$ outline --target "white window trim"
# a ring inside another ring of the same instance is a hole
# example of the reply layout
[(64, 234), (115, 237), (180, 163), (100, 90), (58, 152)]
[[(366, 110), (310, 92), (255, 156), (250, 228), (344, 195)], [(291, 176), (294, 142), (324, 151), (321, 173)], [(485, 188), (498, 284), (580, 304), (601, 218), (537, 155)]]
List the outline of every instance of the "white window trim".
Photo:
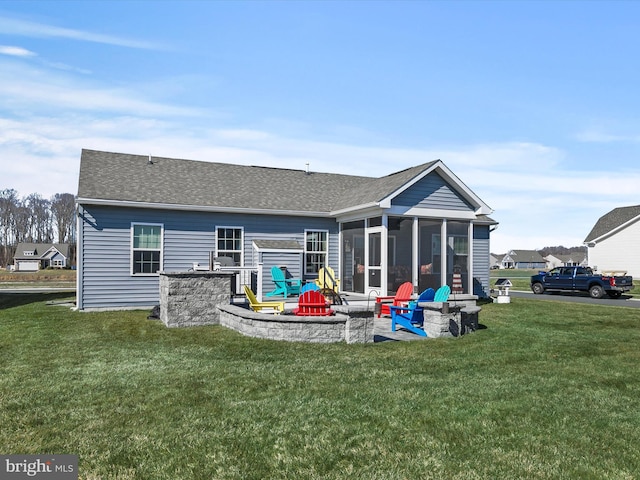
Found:
[[(130, 258), (129, 262), (130, 270), (130, 275), (136, 277), (150, 277), (159, 276), (159, 272), (163, 270), (164, 254), (164, 224), (160, 223), (134, 222), (131, 222), (130, 231)], [(144, 226), (160, 226), (160, 247), (159, 270), (155, 273), (134, 273), (133, 261), (134, 257), (134, 250), (141, 251), (155, 251), (158, 249), (148, 249), (140, 248), (134, 249), (134, 227), (139, 225)]]
[[(240, 259), (240, 265), (238, 266), (244, 267), (244, 256), (245, 247), (244, 249), (245, 239), (245, 234), (244, 227), (240, 226), (220, 225), (215, 226), (215, 247), (216, 257), (221, 257), (220, 251), (218, 247), (219, 234), (218, 233), (220, 229), (232, 229), (241, 231), (241, 238)], [(223, 252), (229, 252), (229, 250), (227, 250)], [(232, 252), (236, 251), (231, 251)]]
[(322, 253), (322, 251), (318, 251), (314, 250), (313, 251), (307, 250), (307, 234), (311, 232), (314, 233), (321, 232), (326, 234), (326, 250), (324, 251), (325, 257), (325, 265), (323, 266), (328, 266), (329, 250), (329, 245), (330, 237), (329, 230), (321, 229), (304, 229), (304, 250), (303, 259), (304, 267), (303, 265), (305, 275), (313, 275), (317, 272), (307, 272), (307, 264), (306, 257), (307, 253)]

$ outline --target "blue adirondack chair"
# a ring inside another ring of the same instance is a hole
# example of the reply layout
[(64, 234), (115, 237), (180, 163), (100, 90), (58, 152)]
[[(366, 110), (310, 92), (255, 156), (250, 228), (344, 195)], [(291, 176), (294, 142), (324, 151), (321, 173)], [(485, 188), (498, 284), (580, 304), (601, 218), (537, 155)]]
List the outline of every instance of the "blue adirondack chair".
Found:
[(275, 289), (264, 296), (270, 297), (282, 294), (285, 299), (290, 295), (300, 295), (301, 279), (286, 278), (284, 273), (278, 266), (273, 266), (271, 270), (272, 278), (275, 285)]
[(412, 332), (420, 336), (426, 337), (427, 335), (423, 327), (424, 321), (423, 312), (423, 308), (418, 305), (421, 302), (430, 302), (434, 300), (435, 292), (431, 287), (422, 292), (416, 301), (411, 303), (407, 306), (390, 306), (391, 314), (391, 331), (396, 331), (396, 325), (399, 325)]
[(301, 295), (308, 291), (320, 291), (321, 289), (316, 283), (310, 282), (302, 286), (301, 290), (300, 288), (300, 293)]

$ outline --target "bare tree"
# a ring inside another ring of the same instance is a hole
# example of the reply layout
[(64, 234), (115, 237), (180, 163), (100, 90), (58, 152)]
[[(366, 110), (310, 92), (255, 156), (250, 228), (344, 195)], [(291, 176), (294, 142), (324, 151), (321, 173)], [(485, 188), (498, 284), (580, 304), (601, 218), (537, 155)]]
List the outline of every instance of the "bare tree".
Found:
[(16, 239), (16, 214), (20, 201), (16, 190), (10, 189), (0, 190), (0, 242), (1, 246), (0, 253), (0, 265), (7, 265), (11, 260), (13, 256)]
[(25, 207), (27, 207), (31, 214), (29, 226), (32, 241), (36, 243), (47, 243), (52, 242), (53, 238), (52, 218), (50, 208), (50, 201), (41, 197), (38, 193), (34, 193), (25, 198)]
[(31, 222), (31, 215), (29, 210), (24, 201), (20, 201), (16, 208), (14, 216), (14, 240), (16, 244), (22, 242), (32, 242), (33, 239), (30, 228)]
[(57, 241), (60, 243), (75, 243), (75, 196), (69, 193), (54, 194), (50, 202), (50, 209), (54, 219), (55, 224), (57, 228)]

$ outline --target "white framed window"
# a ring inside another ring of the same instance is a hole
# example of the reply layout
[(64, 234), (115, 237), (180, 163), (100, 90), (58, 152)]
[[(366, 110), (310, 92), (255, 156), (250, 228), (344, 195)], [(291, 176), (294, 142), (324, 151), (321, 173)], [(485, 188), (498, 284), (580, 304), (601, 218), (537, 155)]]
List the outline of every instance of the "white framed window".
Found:
[(163, 232), (163, 224), (136, 223), (131, 223), (131, 275), (157, 275), (158, 271), (162, 270)]
[(216, 228), (216, 236), (217, 242), (216, 247), (216, 257), (227, 257), (232, 258), (235, 264), (239, 266), (243, 266), (243, 228), (239, 227), (227, 227), (221, 226)]
[(328, 249), (328, 231), (305, 230), (305, 274), (316, 274), (322, 267), (326, 266)]

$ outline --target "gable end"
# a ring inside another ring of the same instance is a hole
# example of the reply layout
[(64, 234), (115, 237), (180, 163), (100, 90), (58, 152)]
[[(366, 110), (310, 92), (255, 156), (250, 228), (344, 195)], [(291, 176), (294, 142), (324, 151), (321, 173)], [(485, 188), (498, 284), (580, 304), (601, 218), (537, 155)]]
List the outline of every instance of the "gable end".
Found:
[(431, 172), (392, 199), (391, 204), (394, 206), (402, 206), (415, 207), (429, 209), (440, 209), (466, 211), (475, 211), (474, 207), (436, 172)]

